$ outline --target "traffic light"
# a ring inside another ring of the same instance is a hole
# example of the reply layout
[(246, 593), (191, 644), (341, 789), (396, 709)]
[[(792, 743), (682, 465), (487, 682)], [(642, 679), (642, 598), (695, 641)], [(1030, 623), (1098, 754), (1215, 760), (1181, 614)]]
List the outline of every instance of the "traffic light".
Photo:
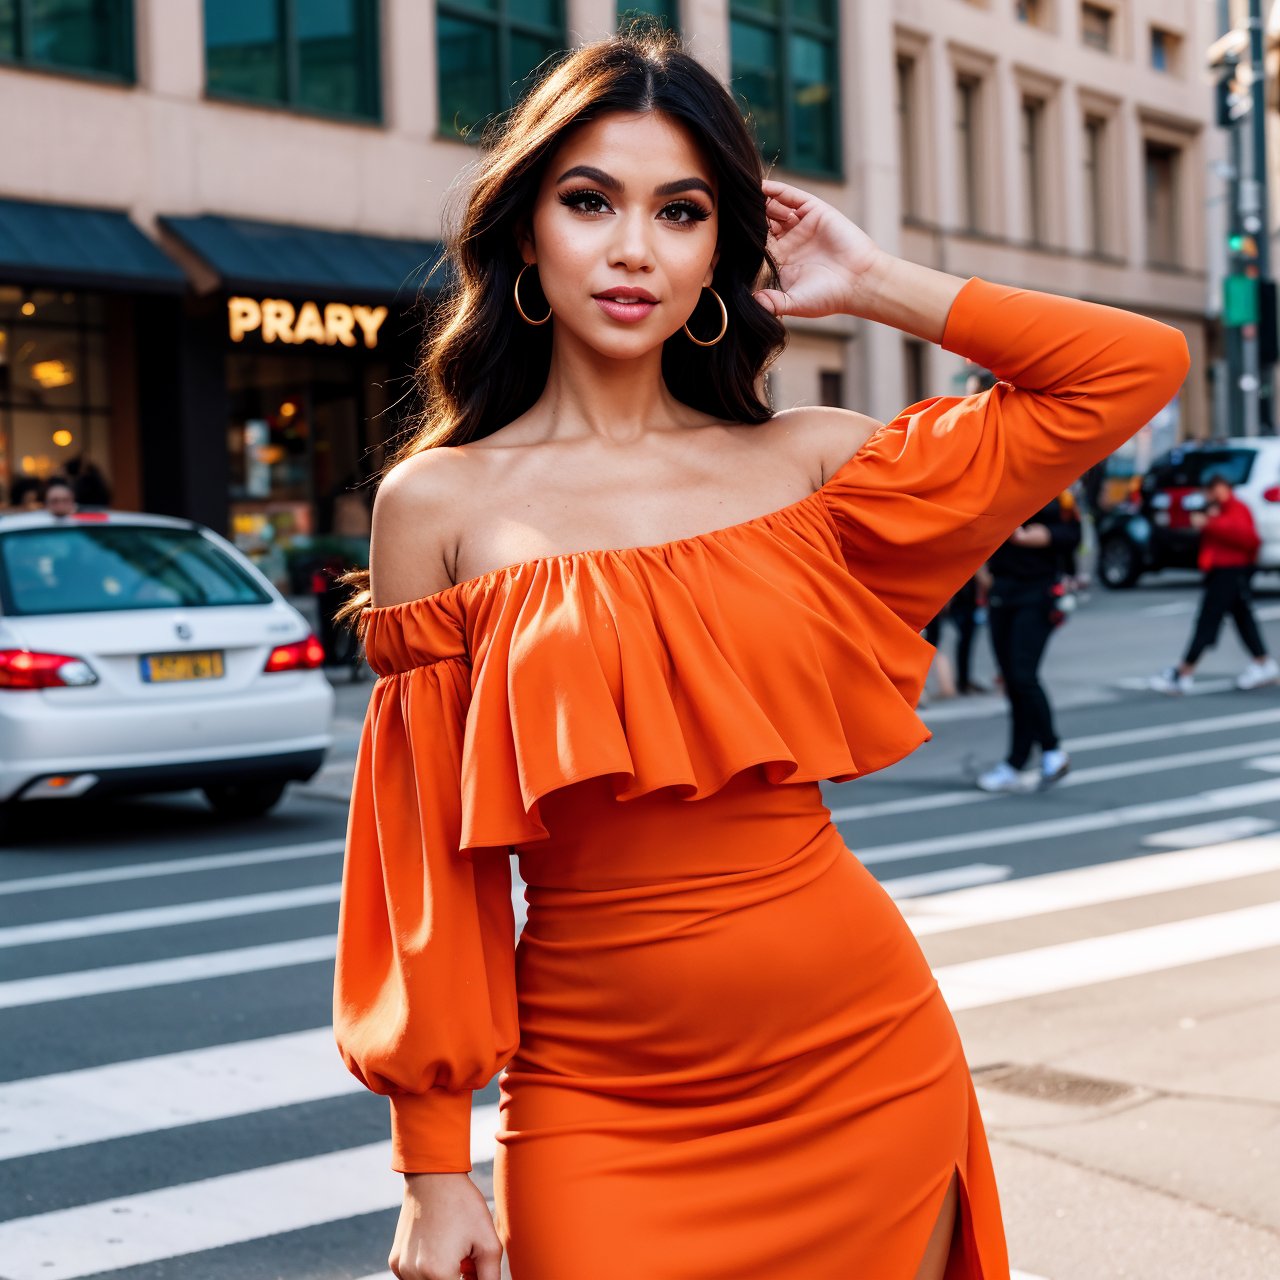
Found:
[(1231, 273), (1224, 277), (1223, 310), (1223, 323), (1228, 327), (1238, 327), (1257, 324), (1259, 317), (1258, 279), (1238, 273)]
[(1236, 256), (1248, 259), (1256, 259), (1258, 255), (1257, 242), (1253, 236), (1245, 233), (1235, 233), (1228, 238), (1228, 246), (1231, 253)]

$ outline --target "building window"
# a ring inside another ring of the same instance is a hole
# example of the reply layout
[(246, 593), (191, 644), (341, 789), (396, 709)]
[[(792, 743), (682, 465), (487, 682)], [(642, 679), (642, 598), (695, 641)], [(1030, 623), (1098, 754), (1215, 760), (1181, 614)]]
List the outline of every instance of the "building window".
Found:
[(840, 171), (837, 83), (837, 21), (835, 0), (731, 0), (730, 13), (732, 80), (754, 119), (758, 141), (767, 161), (776, 161), (786, 168), (834, 175)]
[(109, 392), (105, 310), (101, 296), (49, 290), (32, 290), (0, 285), (0, 488), (10, 497), (15, 483), (29, 477), (40, 481), (73, 468), (78, 458), (105, 470), (110, 456)]
[(1040, 245), (1046, 243), (1044, 176), (1044, 130), (1045, 100), (1024, 96), (1021, 106), (1021, 143), (1026, 235), (1031, 244)]
[(899, 141), (900, 194), (902, 215), (907, 218), (920, 217), (918, 120), (916, 62), (914, 58), (899, 55), (896, 66), (897, 116)]
[(839, 370), (820, 370), (819, 375), (819, 403), (824, 406), (839, 407), (844, 407), (844, 373)]
[(1016, 16), (1018, 21), (1030, 26), (1043, 27), (1046, 23), (1046, 7), (1045, 0), (1016, 0)]
[(1081, 34), (1083, 43), (1088, 46), (1106, 52), (1112, 52), (1113, 44), (1114, 14), (1112, 10), (1101, 5), (1085, 2), (1081, 7)]
[(618, 26), (621, 30), (636, 22), (652, 22), (659, 26), (673, 30), (679, 30), (678, 0), (647, 0), (637, 3), (626, 0), (619, 0), (617, 7)]
[(474, 136), (486, 120), (509, 109), (520, 96), (532, 72), (547, 59), (566, 49), (563, 0), (490, 0), (482, 6), (458, 0), (441, 0), (437, 8), (437, 64), (439, 71), (440, 132), (452, 136)]
[(83, 73), (129, 82), (134, 80), (133, 0), (0, 0), (0, 61), (19, 62), (33, 67)]
[(976, 231), (981, 229), (982, 217), (980, 150), (981, 99), (982, 83), (978, 77), (962, 73), (956, 80), (956, 142), (958, 213), (962, 230)]
[(377, 0), (204, 0), (207, 89), (210, 95), (251, 102), (277, 104), (308, 112), (376, 121), (380, 116)]
[(1103, 117), (1088, 116), (1084, 126), (1084, 187), (1087, 243), (1089, 252), (1102, 256), (1108, 249), (1104, 196), (1105, 186), (1105, 147), (1107, 123)]
[(1155, 266), (1177, 266), (1181, 264), (1179, 205), (1179, 151), (1177, 147), (1149, 140), (1144, 145), (1145, 193), (1145, 210), (1148, 264)]
[(1150, 33), (1150, 58), (1152, 68), (1158, 71), (1176, 74), (1179, 69), (1180, 40), (1177, 35), (1158, 27), (1152, 27)]

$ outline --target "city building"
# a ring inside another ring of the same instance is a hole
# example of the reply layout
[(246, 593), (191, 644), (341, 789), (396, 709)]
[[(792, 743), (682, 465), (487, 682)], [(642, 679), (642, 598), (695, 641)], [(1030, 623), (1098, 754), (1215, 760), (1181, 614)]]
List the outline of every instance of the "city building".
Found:
[[(1209, 432), (1206, 173), (1217, 152), (1211, 93), (1198, 68), (1212, 16), (1195, 0), (650, 0), (84, 0), (12, 0), (0, 13), (0, 485), (86, 457), (107, 473), (117, 504), (189, 516), (226, 530), (283, 583), (315, 540), (367, 533), (368, 491), (352, 488), (379, 468), (387, 441), (402, 429), (422, 321), (440, 281), (431, 271), (481, 124), (544, 58), (645, 11), (673, 24), (745, 102), (773, 171), (835, 203), (889, 250), (950, 271), (1069, 293), (1148, 312), (1185, 330), (1195, 360), (1191, 380), (1160, 428), (1177, 436)], [(962, 389), (964, 371), (955, 357), (881, 326), (834, 318), (792, 324), (789, 349), (768, 375), (774, 405), (836, 402), (886, 418), (915, 398)]]

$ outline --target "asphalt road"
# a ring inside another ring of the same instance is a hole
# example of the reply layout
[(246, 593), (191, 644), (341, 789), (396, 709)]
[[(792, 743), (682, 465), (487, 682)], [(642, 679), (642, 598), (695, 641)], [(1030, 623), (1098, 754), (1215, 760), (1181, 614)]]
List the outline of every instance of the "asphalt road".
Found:
[[(1130, 594), (1096, 596), (1054, 639), (1047, 668), (1074, 771), (1050, 792), (992, 798), (975, 791), (972, 776), (1003, 753), (1004, 709), (996, 696), (931, 704), (924, 713), (936, 736), (910, 759), (876, 776), (825, 791), (844, 839), (902, 903), (955, 1011), (980, 1090), (1001, 1182), (1014, 1267), (1049, 1280), (1150, 1276), (1167, 1280), (1280, 1275), (1280, 840), (1280, 746), (1280, 688), (1236, 693), (1230, 679), (1245, 659), (1232, 637), (1210, 656), (1195, 696), (1169, 700), (1138, 689), (1139, 679), (1178, 652), (1195, 602), (1186, 585), (1163, 583)], [(339, 686), (339, 744), (325, 774), (266, 820), (232, 824), (213, 819), (194, 796), (30, 812), (0, 860), (0, 1277), (241, 1280), (347, 1280), (384, 1274), (401, 1180), (387, 1169), (386, 1106), (347, 1077), (333, 1048), (328, 1018), (346, 783), (367, 685)], [(478, 1094), (473, 1151), (486, 1190), (497, 1088)], [(1280, 593), (1263, 587), (1261, 612), (1280, 652)], [(978, 675), (990, 674), (983, 636)]]

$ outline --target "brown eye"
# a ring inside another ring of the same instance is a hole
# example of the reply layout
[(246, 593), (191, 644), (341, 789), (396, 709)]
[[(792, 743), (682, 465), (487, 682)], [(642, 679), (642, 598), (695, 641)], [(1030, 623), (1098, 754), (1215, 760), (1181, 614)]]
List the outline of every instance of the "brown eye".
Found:
[(674, 202), (664, 207), (661, 215), (662, 219), (679, 225), (691, 224), (707, 220), (709, 212), (695, 202), (682, 200)]
[(562, 204), (587, 214), (597, 214), (605, 211), (608, 207), (608, 203), (605, 197), (599, 192), (590, 190), (579, 190), (561, 194), (559, 198)]

